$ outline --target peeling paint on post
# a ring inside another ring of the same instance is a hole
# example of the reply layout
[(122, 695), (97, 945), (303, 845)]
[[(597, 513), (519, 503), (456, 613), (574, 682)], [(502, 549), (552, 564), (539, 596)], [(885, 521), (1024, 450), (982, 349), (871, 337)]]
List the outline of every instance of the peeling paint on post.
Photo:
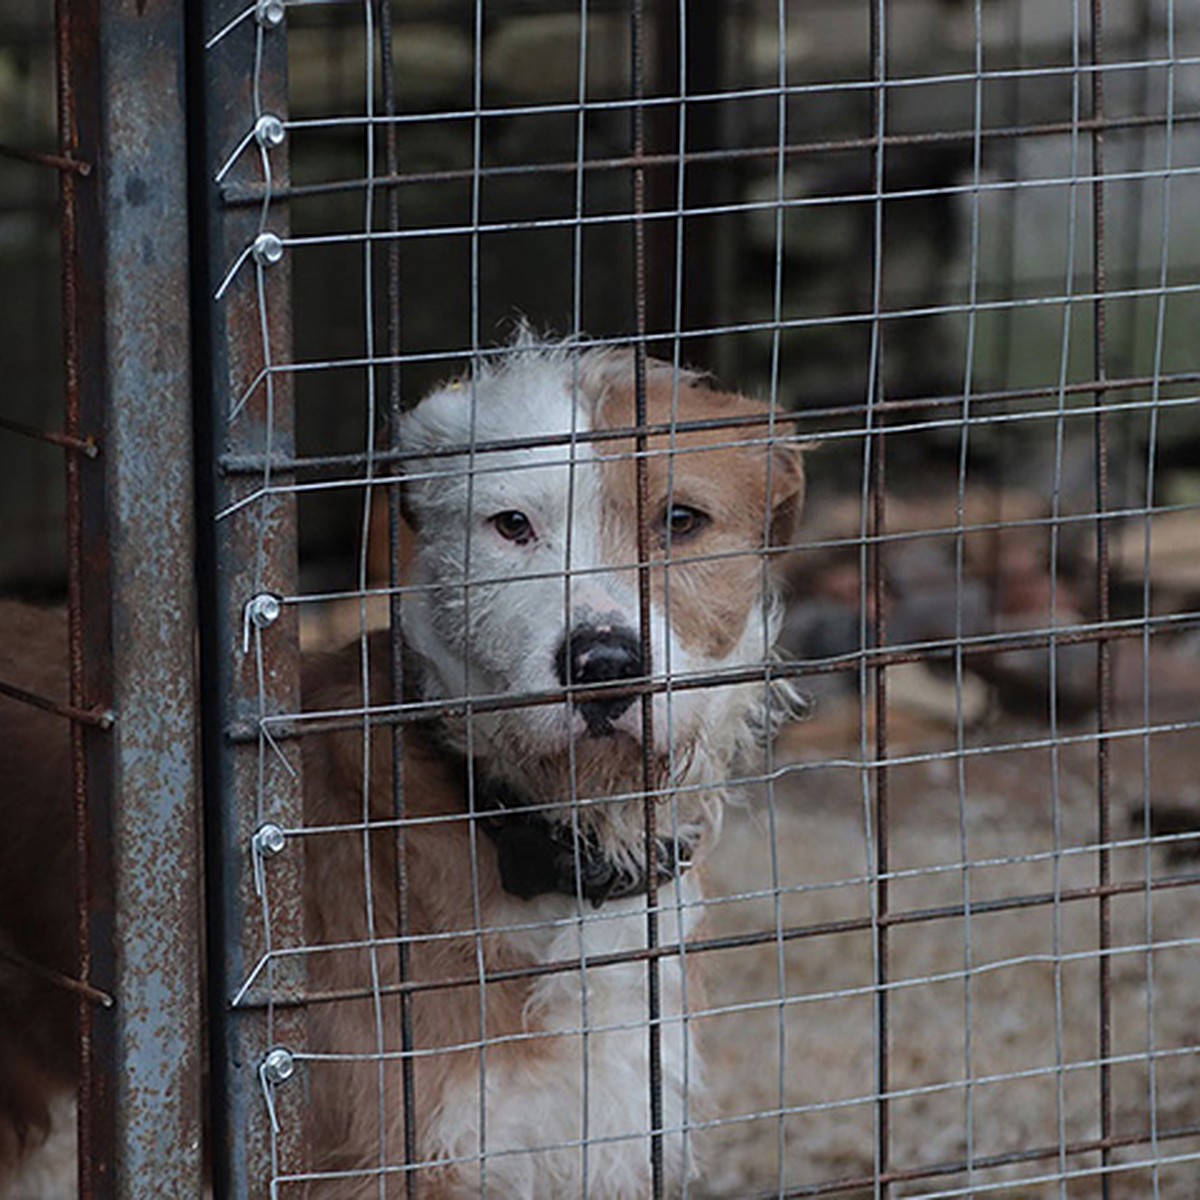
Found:
[(74, 496), (72, 623), (80, 660), (74, 685), (88, 704), (110, 708), (116, 718), (109, 731), (85, 731), (76, 770), (84, 785), (87, 863), (82, 913), (87, 979), (115, 998), (112, 1008), (91, 1011), (84, 1025), (80, 1195), (130, 1198), (202, 1194), (199, 824), (190, 338), (183, 12), (182, 0), (81, 0), (59, 5), (61, 126), (66, 149), (92, 168), (64, 188), (64, 309), (68, 318), (69, 419), (101, 446), (99, 456), (78, 467)]

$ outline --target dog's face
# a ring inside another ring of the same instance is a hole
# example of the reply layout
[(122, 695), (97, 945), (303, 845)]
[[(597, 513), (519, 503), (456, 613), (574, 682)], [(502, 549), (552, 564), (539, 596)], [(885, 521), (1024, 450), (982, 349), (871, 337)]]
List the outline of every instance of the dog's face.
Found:
[[(504, 441), (545, 439), (555, 444), (424, 457), (413, 463), (405, 486), (408, 511), (417, 533), (412, 595), (406, 599), (406, 640), (424, 659), (426, 694), (439, 698), (506, 696), (644, 678), (686, 680), (688, 675), (763, 661), (770, 653), (775, 621), (762, 548), (790, 535), (803, 490), (799, 456), (789, 443), (769, 440), (766, 424), (655, 435), (648, 439), (645, 545), (651, 594), (649, 654), (641, 643), (639, 609), (637, 464), (633, 437), (579, 439), (590, 432), (617, 434), (635, 423), (633, 359), (627, 354), (517, 348), (499, 366), (431, 393), (404, 419), (405, 444), (422, 453)], [(642, 705), (628, 692), (572, 704), (545, 704), (476, 715), (471, 733), (455, 721), (451, 733), (468, 753), (513, 764), (566, 753), (618, 756), (641, 745)], [(658, 757), (719, 736), (746, 688), (708, 687), (656, 693), (653, 703), (654, 752)], [(700, 386), (694, 377), (654, 362), (647, 378), (647, 415), (650, 425), (765, 417), (765, 406)]]

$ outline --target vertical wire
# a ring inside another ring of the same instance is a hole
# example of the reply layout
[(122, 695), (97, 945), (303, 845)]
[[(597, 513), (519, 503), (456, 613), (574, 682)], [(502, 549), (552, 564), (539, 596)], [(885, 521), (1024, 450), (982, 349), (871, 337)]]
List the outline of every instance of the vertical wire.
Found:
[[(1096, 383), (1094, 431), (1096, 521), (1096, 622), (1103, 627), (1112, 619), (1107, 509), (1109, 505), (1109, 420), (1107, 410), (1107, 285), (1106, 206), (1104, 145), (1104, 0), (1091, 0), (1089, 48), (1091, 71), (1092, 160), (1093, 316), (1093, 378)], [(1107, 951), (1111, 943), (1111, 897), (1103, 891), (1098, 902), (1099, 963), (1099, 1068), (1101, 1137), (1105, 1140), (1101, 1153), (1103, 1199), (1111, 1195), (1111, 1148), (1107, 1143), (1112, 1133), (1113, 1111), (1111, 1056), (1112, 1035), (1111, 960)], [(1097, 769), (1098, 883), (1105, 889), (1111, 880), (1110, 744), (1106, 735), (1111, 724), (1113, 645), (1106, 637), (1097, 643)]]
[(1147, 1094), (1149, 1113), (1153, 1196), (1158, 1200), (1161, 1194), (1155, 1006), (1156, 998), (1154, 959), (1153, 869), (1151, 823), (1151, 785), (1152, 781), (1150, 679), (1151, 551), (1152, 519), (1155, 491), (1162, 373), (1165, 349), (1167, 289), (1169, 275), (1171, 219), (1170, 212), (1172, 173), (1174, 162), (1175, 87), (1176, 83), (1175, 0), (1168, 0), (1166, 39), (1167, 74), (1165, 108), (1164, 157), (1157, 306), (1146, 467), (1142, 602), (1144, 625), (1141, 641), (1142, 661), (1141, 689), (1142, 693), (1142, 815), (1144, 835), (1143, 866), (1145, 885), (1145, 911), (1144, 926), (1146, 991)]
[(481, 223), (484, 0), (475, 0), (473, 34), (472, 147), (470, 262), (470, 338), (471, 360), (467, 468), (467, 493), (464, 520), (463, 626), (467, 642), (464, 648), (465, 748), (467, 764), (467, 785), (468, 829), (476, 967), (479, 984), (479, 1136), (477, 1152), (480, 1170), (480, 1195), (488, 1195), (487, 1130), (487, 973), (480, 887), (476, 781), (474, 763), (475, 728), (470, 673), (471, 651), (471, 561), (476, 459), (478, 381), (481, 367), (480, 264), (480, 229)]
[[(266, 815), (266, 765), (268, 745), (270, 738), (265, 722), (266, 714), (266, 671), (262, 629), (255, 627), (253, 641), (259, 732), (256, 748), (256, 828), (262, 825)], [(265, 872), (261, 872), (261, 862), (256, 862), (261, 883), (257, 889), (263, 930), (263, 957), (266, 964), (265, 972), (268, 1000), (266, 1016), (266, 1044), (269, 1048), (275, 1044), (275, 1015), (273, 1001), (275, 993), (275, 969), (271, 895)], [(269, 1123), (272, 1182), (280, 1170), (277, 1137), (274, 1119)], [(262, 588), (255, 588), (256, 595)]]
[[(771, 500), (774, 490), (776, 415), (780, 388), (785, 226), (787, 115), (787, 0), (777, 0), (776, 23), (778, 40), (776, 118), (777, 125), (774, 230), (775, 258), (772, 285), (772, 330), (770, 360), (767, 473), (762, 537), (765, 550), (771, 548)], [(777, 1012), (776, 1049), (778, 1065), (776, 1100), (778, 1115), (776, 1138), (777, 1171), (776, 1188), (782, 1196), (787, 1186), (786, 1130), (787, 1126), (787, 1032), (786, 1011), (787, 983), (782, 886), (780, 866), (777, 800), (774, 784), (774, 741), (768, 736), (765, 748), (765, 766), (771, 878), (775, 935), (775, 966), (779, 1005)], [(767, 608), (771, 600), (770, 557), (764, 551), (761, 566), (763, 644), (761, 650), (764, 667), (764, 706), (769, 716), (771, 704), (771, 646)]]
[[(405, 1193), (409, 1200), (416, 1200), (416, 1101), (412, 996), (404, 986), (410, 977), (410, 927), (405, 816), (407, 811), (404, 776), (404, 724), (398, 721), (391, 726), (391, 780), (397, 908), (397, 968), (400, 985), (401, 1079), (404, 1126)], [(399, 483), (391, 483), (387, 490), (390, 681), (392, 706), (402, 706), (405, 694), (400, 562), (402, 549), (401, 489)], [(389, 447), (394, 453), (401, 450), (402, 399), (400, 358), (402, 343), (400, 238), (392, 237), (387, 244), (387, 337), (389, 362), (387, 403)], [(378, 0), (384, 114), (390, 119), (398, 113), (394, 63), (394, 34), (390, 0)], [(386, 173), (392, 181), (399, 176), (399, 153), (396, 122), (388, 119), (385, 130)], [(386, 192), (386, 228), (393, 234), (400, 228), (399, 192), (394, 183)]]
[[(572, 559), (577, 498), (575, 489), (580, 399), (579, 367), (582, 335), (583, 223), (585, 207), (588, 32), (588, 0), (579, 0), (580, 30), (577, 65), (578, 75), (574, 185), (575, 222), (572, 228), (572, 337), (574, 344), (572, 359), (567, 514), (565, 525), (563, 637), (569, 638), (572, 624)], [(591, 1162), (591, 1131), (590, 1124), (591, 1084), (589, 1056), (591, 1052), (590, 1006), (587, 952), (587, 926), (589, 919), (584, 902), (582, 870), (579, 848), (582, 844), (579, 805), (577, 749), (575, 739), (568, 735), (568, 776), (576, 902), (576, 933), (580, 975), (580, 1006), (581, 1104), (580, 1131), (581, 1197), (588, 1197)], [(575, 718), (568, 702), (565, 720), (569, 722)], [(568, 653), (564, 659), (569, 665), (571, 657)]]
[[(651, 656), (652, 640), (647, 443), (646, 351), (647, 327), (645, 203), (645, 153), (644, 72), (645, 32), (643, 0), (630, 0), (632, 104), (633, 202), (635, 346), (636, 506), (637, 530), (639, 637), (646, 660)], [(663, 1196), (663, 1123), (660, 968), (657, 954), (647, 959), (648, 1041), (651, 1176), (653, 1197), (658, 1200)], [(648, 949), (655, 950), (659, 945), (657, 872), (652, 867), (656, 859), (656, 815), (653, 791), (653, 696), (645, 691), (640, 697), (644, 839), (646, 862), (646, 932)]]
[[(76, 439), (83, 435), (82, 382), (83, 331), (80, 327), (78, 177), (72, 170), (59, 170), (59, 244), (61, 279), (62, 353), (65, 434)], [(67, 644), (68, 696), (74, 709), (90, 708), (84, 622), (85, 543), (83, 505), (83, 463), (73, 450), (66, 455)], [(81, 982), (91, 984), (94, 965), (91, 943), (91, 878), (94, 873), (88, 756), (82, 723), (70, 721), (74, 875), (74, 903), (77, 969)], [(76, 1008), (76, 1049), (79, 1071), (76, 1108), (76, 1183), (80, 1200), (91, 1200), (95, 1193), (97, 1142), (105, 1141), (96, 1131), (97, 1058), (95, 1012), (89, 999), (81, 995)], [(56, 122), (60, 156), (74, 158), (80, 150), (74, 73), (79, 52), (73, 6), (65, 0), (54, 0)]]
[[(374, 489), (377, 406), (374, 319), (374, 244), (373, 231), (375, 188), (375, 41), (373, 0), (363, 0), (365, 62), (364, 81), (366, 187), (364, 195), (363, 284), (364, 347), (366, 395), (366, 448), (358, 566), (360, 674), (364, 713), (369, 714), (371, 703), (371, 673), (368, 635), (367, 591), (369, 584), (369, 539)], [(378, 1132), (378, 1164), (377, 1189), (381, 1200), (386, 1196), (387, 1130), (387, 1064), (372, 856), (371, 811), (372, 730), (369, 715), (363, 715), (362, 756), (363, 781), (361, 802), (364, 903), (367, 928), (367, 947), (376, 1050), (376, 1089)]]
[(965, 1145), (968, 1189), (975, 1184), (975, 1109), (973, 1031), (973, 925), (969, 830), (966, 804), (965, 719), (963, 705), (964, 669), (963, 640), (963, 610), (965, 575), (965, 496), (968, 475), (970, 419), (975, 367), (981, 240), (980, 186), (982, 165), (983, 53), (982, 0), (974, 0), (975, 59), (974, 68), (971, 221), (969, 287), (962, 412), (959, 443), (958, 486), (955, 540), (955, 632), (954, 636), (956, 781), (963, 908), (964, 1066)]
[(1060, 721), (1058, 698), (1058, 575), (1062, 521), (1064, 463), (1073, 296), (1075, 289), (1079, 179), (1081, 98), (1080, 27), (1080, 0), (1072, 0), (1072, 111), (1069, 150), (1068, 225), (1058, 391), (1055, 422), (1055, 449), (1049, 546), (1048, 686), (1053, 844), (1052, 887), (1053, 891), (1052, 948), (1055, 1007), (1055, 1059), (1058, 1189), (1060, 1200), (1067, 1200), (1067, 1146), (1066, 1125), (1065, 1014), (1063, 980), (1062, 877), (1063, 830), (1062, 821)]
[[(1124, 274), (1122, 289), (1137, 289), (1146, 219), (1146, 195), (1148, 182), (1140, 182), (1134, 186), (1131, 204), (1132, 214), (1120, 224), (1124, 246), (1116, 255)], [(1136, 31), (1130, 35), (1136, 41), (1140, 65), (1132, 81), (1135, 92), (1131, 107), (1135, 114), (1144, 115), (1149, 104), (1151, 72), (1144, 64), (1150, 57), (1154, 19), (1150, 0), (1139, 0)], [(1140, 338), (1137, 320), (1132, 317), (1114, 330), (1112, 341), (1120, 343), (1112, 347), (1110, 357), (1113, 375), (1127, 378), (1135, 373)], [(1119, 420), (1120, 445), (1116, 452), (1117, 461), (1132, 464), (1136, 450), (1135, 440), (1140, 421), (1138, 415), (1128, 414)], [(1136, 178), (1143, 179), (1149, 169), (1149, 133), (1143, 132), (1136, 140), (1128, 168)], [(1125, 471), (1116, 479), (1119, 492), (1114, 505), (1119, 509), (1128, 508), (1136, 488), (1131, 471)], [(1136, 312), (1137, 301), (1130, 307)]]
[[(1123, 163), (1128, 163), (1127, 169), (1136, 180), (1130, 202), (1131, 214), (1121, 222), (1122, 248), (1117, 251), (1116, 260), (1123, 275), (1121, 290), (1135, 291), (1138, 287), (1145, 217), (1150, 135), (1144, 131), (1136, 138), (1135, 147)], [(1139, 65), (1131, 82), (1135, 93), (1130, 107), (1135, 114), (1145, 115), (1149, 101), (1151, 72), (1145, 63), (1149, 59), (1154, 19), (1150, 0), (1140, 0), (1135, 28), (1129, 39), (1136, 42)], [(1119, 378), (1133, 376), (1138, 356), (1140, 332), (1136, 315), (1141, 300), (1129, 304), (1130, 319), (1113, 329), (1109, 357), (1112, 374)], [(1114, 460), (1132, 467), (1137, 451), (1136, 440), (1141, 414), (1128, 413), (1116, 417), (1118, 444)], [(1131, 507), (1136, 486), (1131, 468), (1118, 473), (1116, 484), (1118, 495), (1109, 499), (1118, 510)], [(1122, 548), (1120, 542), (1113, 550), (1120, 556)]]
[[(671, 513), (675, 494), (675, 455), (677, 450), (684, 311), (684, 294), (688, 113), (687, 109), (689, 36), (686, 0), (677, 0), (677, 75), (674, 81), (679, 99), (676, 137), (678, 154), (675, 183), (672, 318), (672, 385), (668, 436), (666, 513)], [(682, 1194), (685, 1200), (690, 1193), (689, 1160), (691, 1149), (691, 1040), (686, 947), (686, 913), (681, 876), (677, 876), (674, 892), (675, 939), (679, 946), (680, 1011), (681, 1023), (678, 1033), (683, 1053), (682, 1070), (681, 1144)], [(670, 800), (671, 837), (679, 844), (679, 803), (674, 788), (678, 766), (675, 749), (674, 672), (673, 649), (671, 636), (672, 582), (671, 563), (673, 540), (670, 520), (665, 527), (663, 586), (664, 660), (662, 665), (664, 718), (666, 724), (667, 776)], [(669, 38), (666, 29), (658, 31), (661, 42)], [(665, 23), (668, 6), (662, 5)]]
[[(260, 516), (256, 533), (251, 592), (256, 597), (266, 589), (266, 546), (270, 524), (269, 511), (274, 503), (270, 493), (272, 477), (275, 415), (275, 386), (266, 279), (267, 266), (254, 258), (254, 288), (263, 358), (262, 374), (265, 406), (264, 453), (259, 507)], [(260, 826), (266, 817), (266, 762), (269, 748), (265, 722), (267, 714), (267, 691), (262, 630), (255, 626), (254, 643), (258, 729), (256, 749), (255, 824)], [(269, 889), (264, 882), (259, 894), (268, 999), (265, 1018), (267, 1047), (273, 1045), (275, 1036), (275, 965), (273, 928)], [(261, 24), (256, 24), (251, 85), (252, 129), (263, 115), (262, 89), (266, 31)], [(270, 155), (266, 145), (259, 142), (259, 159), (263, 175), (263, 195), (257, 225), (257, 236), (266, 233), (273, 199), (273, 176)], [(279, 1134), (273, 1119), (268, 1124), (271, 1183), (272, 1189), (280, 1172)]]
[[(274, 428), (274, 379), (265, 281), (266, 267), (255, 258), (254, 265), (260, 332), (263, 349), (263, 381), (267, 412), (264, 436), (264, 463), (261, 487), (263, 509), (271, 504), (270, 491), (272, 471)], [(261, 90), (266, 30), (258, 23), (255, 32), (255, 55), (252, 73), (252, 120), (255, 128), (263, 113)], [(266, 232), (273, 195), (273, 180), (269, 152), (260, 142), (259, 153), (264, 179), (262, 202), (259, 209), (258, 236)], [(267, 521), (260, 520), (256, 545), (253, 592), (257, 595), (264, 590)]]
[[(882, 646), (885, 635), (881, 537), (884, 530), (884, 458), (883, 422), (877, 410), (882, 391), (884, 229), (887, 32), (886, 0), (872, 0), (870, 15), (870, 55), (873, 86), (871, 111), (873, 222), (871, 261), (872, 312), (864, 436), (864, 456), (860, 503), (860, 728), (861, 782), (866, 824), (872, 929), (875, 1074), (874, 1196), (882, 1197), (890, 1191), (885, 1179), (890, 1159), (889, 1063), (888, 938), (882, 919), (888, 911), (888, 824), (886, 754), (886, 672), (878, 665), (872, 676), (867, 667), (867, 644)], [(873, 756), (869, 741), (872, 683), (876, 730)], [(872, 816), (872, 778), (874, 782), (874, 811)]]
[[(996, 298), (1002, 303), (995, 315), (998, 330), (996, 358), (997, 372), (1005, 388), (1009, 386), (1012, 375), (1013, 322), (1016, 310), (1013, 304), (1017, 268), (1016, 231), (1016, 213), (1019, 191), (1018, 187), (1006, 187), (999, 194), (1003, 214), (999, 222), (999, 233), (995, 241), (1004, 285)], [(1003, 94), (1008, 101), (1001, 119), (1002, 123), (1011, 128), (1020, 127), (1022, 110), (1022, 80), (1021, 76), (1023, 27), (1022, 14), (1024, 0), (1009, 0), (1009, 24), (1005, 38), (1012, 60), (1006, 65), (1015, 72), (1013, 79), (1005, 81)], [(1014, 179), (1019, 175), (1018, 164), (1021, 143), (1017, 140), (1011, 148)]]
[[(64, 411), (64, 432), (77, 440), (81, 435), (81, 341), (78, 267), (79, 245), (77, 177), (73, 171), (59, 171), (60, 249)], [(79, 454), (71, 452), (65, 458), (68, 624), (69, 701), (77, 710), (90, 706), (85, 668), (84, 591), (85, 543), (83, 526), (82, 465)], [(73, 806), (75, 942), (79, 980), (90, 984), (93, 974), (90, 908), (92, 857), (88, 764), (83, 726), (77, 721), (70, 722), (70, 736)], [(97, 1157), (94, 1095), (97, 1070), (93, 1005), (82, 995), (76, 1008), (79, 1075), (77, 1094), (77, 1186), (82, 1200), (91, 1200), (94, 1193), (92, 1159)], [(76, 47), (72, 5), (66, 0), (56, 0), (54, 14), (58, 152), (65, 158), (74, 158), (79, 149), (74, 79)]]
[[(1000, 193), (996, 235), (990, 240), (995, 246), (993, 265), (1000, 275), (992, 297), (1001, 304), (990, 318), (996, 331), (994, 359), (997, 385), (1004, 392), (1011, 386), (1013, 377), (1012, 359), (1013, 331), (1016, 314), (1015, 296), (1018, 265), (1016, 228), (1019, 191), (1018, 187), (1006, 187)], [(1003, 499), (1006, 494), (1010, 470), (1009, 438), (1001, 431), (999, 438), (991, 509), (994, 526), (985, 560), (988, 564), (987, 589), (990, 609), (989, 616), (994, 625), (999, 613), (1003, 547), (1005, 543), (1003, 527)], [(1022, 82), (1019, 72), (1022, 60), (1022, 0), (1009, 0), (1005, 42), (1012, 59), (1008, 66), (1018, 73), (1006, 83), (1002, 94), (1006, 99), (1000, 121), (1013, 129), (1021, 124), (1022, 102)], [(1019, 178), (1020, 143), (1016, 142), (1010, 148), (1013, 179)], [(1011, 410), (1010, 402), (1003, 400), (993, 410), (1001, 423), (1005, 422)]]

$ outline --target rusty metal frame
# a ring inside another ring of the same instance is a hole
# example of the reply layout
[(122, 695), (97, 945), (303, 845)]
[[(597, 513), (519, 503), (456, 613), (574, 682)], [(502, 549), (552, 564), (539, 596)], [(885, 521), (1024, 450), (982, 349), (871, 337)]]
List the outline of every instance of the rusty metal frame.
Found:
[[(237, 146), (243, 149), (229, 165), (229, 180), (263, 185), (269, 149), (252, 137), (262, 114), (286, 115), (286, 20), (283, 6), (248, 6), (238, 0), (207, 0), (187, 7), (194, 322), (196, 333), (196, 408), (201, 670), (205, 718), (204, 751), (208, 956), (207, 999), (210, 1031), (212, 1184), (215, 1196), (266, 1197), (278, 1172), (302, 1170), (306, 1158), (302, 1085), (274, 1088), (264, 1064), (270, 1049), (303, 1049), (305, 1022), (301, 1011), (235, 1011), (232, 996), (267, 948), (304, 943), (301, 849), (289, 845), (268, 864), (257, 856), (254, 837), (263, 821), (285, 826), (302, 822), (298, 746), (270, 748), (261, 720), (266, 714), (295, 711), (299, 704), (298, 624), (294, 608), (245, 643), (247, 605), (256, 595), (287, 594), (296, 579), (295, 499), (270, 496), (223, 520), (217, 514), (259, 486), (254, 479), (231, 479), (217, 468), (223, 454), (293, 451), (292, 380), (266, 378), (239, 410), (238, 402), (273, 351), (286, 359), (290, 342), (290, 274), (286, 259), (265, 266), (248, 251), (264, 228), (286, 236), (286, 209), (266, 201), (258, 210), (232, 209), (223, 199), (215, 175)], [(302, 964), (270, 967), (274, 995), (297, 995), (306, 980)], [(227, 729), (239, 721), (255, 721), (260, 732), (252, 745), (234, 744)], [(286, 154), (270, 158), (271, 185), (287, 186)], [(220, 286), (232, 263), (243, 263), (225, 290)], [(288, 479), (266, 467), (268, 478)]]
[(193, 509), (184, 92), (181, 85), (183, 18), (180, 0), (147, 0), (136, 9), (107, 0), (59, 0), (56, 10), (59, 116), (61, 203), (66, 414), (65, 435), (46, 438), (67, 450), (70, 706), (78, 856), (78, 918), (81, 982), (112, 999), (106, 1007), (83, 995), (80, 1005), (79, 1183), (81, 1197), (199, 1195), (202, 1185), (197, 697), (194, 664)]

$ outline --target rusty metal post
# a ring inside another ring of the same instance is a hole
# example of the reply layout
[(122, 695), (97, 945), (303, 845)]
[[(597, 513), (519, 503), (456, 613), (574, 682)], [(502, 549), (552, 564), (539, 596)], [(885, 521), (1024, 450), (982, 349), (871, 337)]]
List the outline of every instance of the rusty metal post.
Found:
[[(285, 1006), (305, 991), (303, 959), (277, 960), (272, 952), (304, 945), (301, 841), (279, 837), (268, 860), (255, 836), (265, 825), (290, 830), (303, 825), (298, 744), (276, 748), (267, 742), (261, 718), (300, 709), (297, 607), (273, 602), (296, 591), (296, 511), (288, 474), (274, 464), (294, 455), (291, 375), (273, 370), (291, 357), (287, 208), (270, 200), (276, 188), (286, 188), (286, 10), (284, 4), (207, 0), (189, 7), (189, 88), (191, 92), (194, 316), (196, 335), (198, 533), (205, 760), (213, 1179), (215, 1196), (273, 1197), (278, 1177), (303, 1171), (305, 1163), (303, 1078), (284, 1079), (292, 1060), (285, 1053), (268, 1062), (270, 1051), (299, 1052), (306, 1048), (304, 1010)], [(261, 455), (264, 468), (255, 476), (226, 475), (220, 467), (228, 454)], [(254, 210), (228, 204), (226, 189), (262, 188), (269, 199)], [(235, 744), (228, 730), (246, 722), (258, 731), (251, 743)], [(255, 983), (242, 1004), (236, 998), (253, 976)]]
[(81, 974), (115, 999), (110, 1008), (84, 1010), (81, 1030), (80, 1195), (142, 1197), (199, 1195), (202, 1189), (199, 851), (191, 414), (182, 0), (61, 0), (58, 9), (60, 140), (64, 155), (87, 166), (62, 176), (63, 263), (68, 435), (100, 449), (85, 462), (76, 454), (68, 462), (72, 703), (78, 708), (112, 710), (112, 726), (74, 726), (73, 746), (79, 818)]

